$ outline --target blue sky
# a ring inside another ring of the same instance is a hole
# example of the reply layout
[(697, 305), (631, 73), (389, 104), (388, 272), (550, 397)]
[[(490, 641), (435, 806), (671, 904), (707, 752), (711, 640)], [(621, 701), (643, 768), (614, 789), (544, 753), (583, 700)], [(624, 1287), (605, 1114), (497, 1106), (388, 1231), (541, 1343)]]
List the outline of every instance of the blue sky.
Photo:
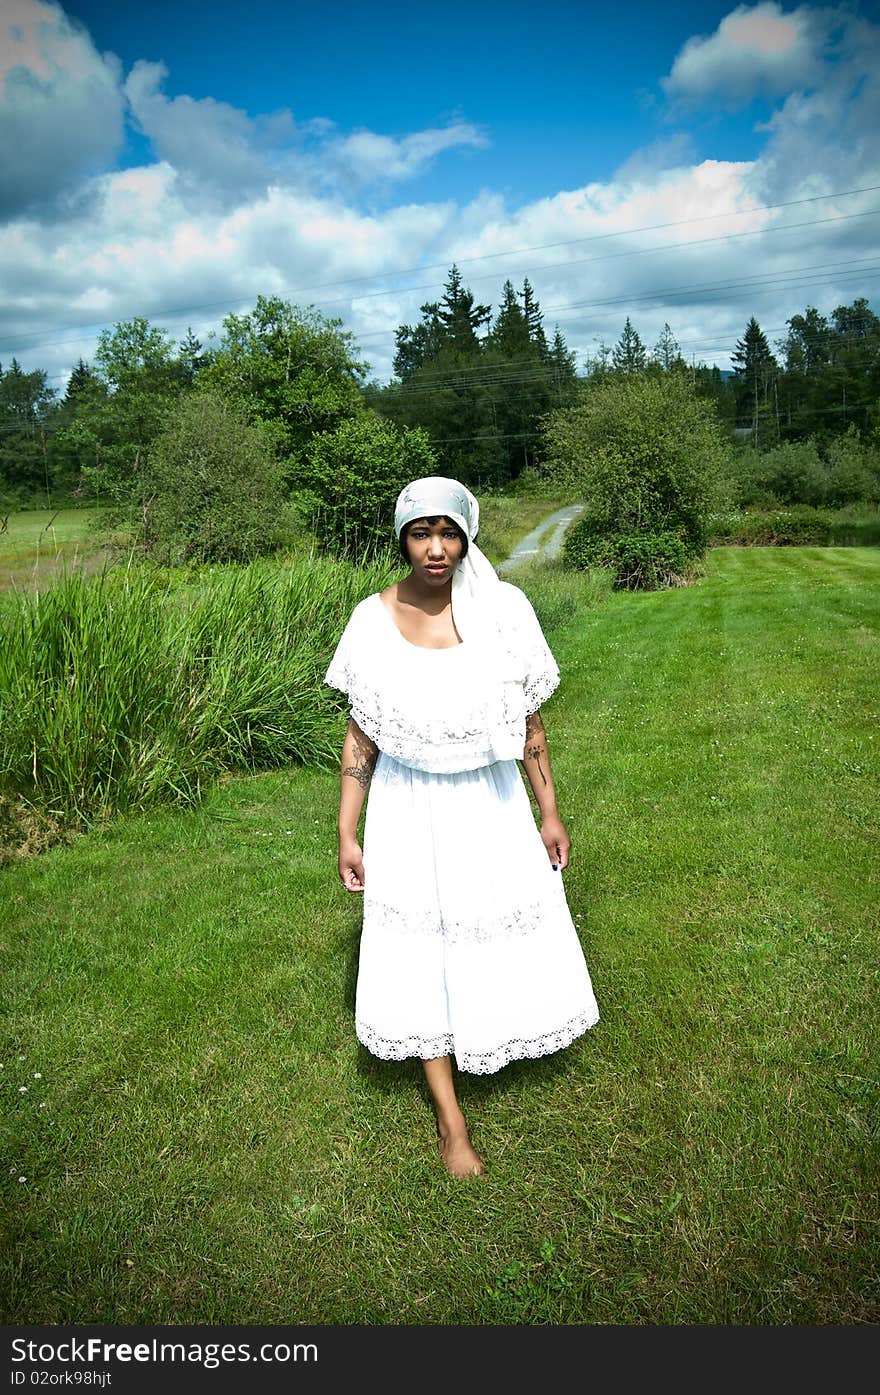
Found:
[(380, 381), (389, 376), (395, 329), (438, 293), (454, 259), (479, 299), (497, 304), (505, 277), (534, 284), (551, 330), (557, 322), (582, 363), (618, 336), (628, 313), (649, 346), (668, 320), (688, 356), (725, 366), (750, 314), (755, 313), (773, 341), (808, 303), (827, 310), (880, 288), (880, 15), (875, 3), (805, 4), (522, 4), (344, 7), (154, 1), (140, 7), (94, 0), (3, 0), (0, 22), (0, 360), (45, 368), (59, 390), (77, 356), (90, 357), (100, 328), (141, 313), (179, 338), (190, 323), (205, 338), (231, 309), (246, 310), (258, 293), (283, 295), (343, 319)]
[(444, 159), (409, 189), (415, 197), (443, 197), (451, 186), (458, 198), (473, 197), (487, 184), (518, 202), (608, 177), (642, 145), (686, 134), (697, 152), (723, 159), (748, 159), (761, 145), (753, 123), (767, 114), (768, 104), (757, 99), (742, 110), (690, 111), (683, 120), (671, 117), (658, 82), (690, 35), (711, 32), (733, 7), (728, 3), (638, 4), (512, 3), (319, 7), (271, 2), (180, 5), (179, 0), (154, 0), (143, 7), (82, 0), (65, 8), (85, 23), (99, 49), (111, 49), (129, 66), (141, 57), (165, 63), (167, 95), (220, 98), (257, 116), (288, 108), (299, 123), (324, 118), (349, 131), (363, 126), (393, 135), (463, 119), (484, 131), (487, 144), (453, 163)]

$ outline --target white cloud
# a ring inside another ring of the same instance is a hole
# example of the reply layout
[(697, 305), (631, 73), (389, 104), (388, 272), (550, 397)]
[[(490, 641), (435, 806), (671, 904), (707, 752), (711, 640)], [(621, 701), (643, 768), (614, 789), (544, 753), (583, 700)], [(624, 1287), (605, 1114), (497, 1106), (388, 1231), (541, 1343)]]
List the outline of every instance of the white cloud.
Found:
[(197, 100), (185, 95), (170, 99), (160, 90), (168, 72), (163, 63), (136, 61), (123, 87), (137, 128), (148, 138), (156, 155), (201, 190), (202, 195), (225, 202), (265, 190), (273, 175), (273, 154), (284, 149), (294, 136), (294, 123), (289, 111), (256, 122), (245, 112), (226, 103), (209, 98)]
[(470, 123), (458, 121), (445, 128), (424, 130), (396, 139), (363, 129), (327, 145), (322, 153), (347, 177), (346, 182), (359, 185), (401, 181), (422, 173), (438, 154), (446, 150), (465, 147), (480, 148), (489, 144), (486, 136)]
[(833, 12), (804, 5), (787, 14), (775, 0), (766, 0), (754, 6), (740, 5), (723, 19), (713, 35), (690, 37), (676, 58), (669, 76), (660, 81), (667, 97), (674, 100), (747, 104), (755, 94), (773, 98), (813, 84), (821, 72), (820, 52), (828, 38)]
[(0, 217), (53, 200), (77, 185), (84, 175), (105, 167), (115, 158), (123, 139), (123, 103), (119, 87), (120, 65), (112, 54), (99, 55), (86, 31), (68, 18), (59, 6), (46, 0), (5, 0), (0, 23)]

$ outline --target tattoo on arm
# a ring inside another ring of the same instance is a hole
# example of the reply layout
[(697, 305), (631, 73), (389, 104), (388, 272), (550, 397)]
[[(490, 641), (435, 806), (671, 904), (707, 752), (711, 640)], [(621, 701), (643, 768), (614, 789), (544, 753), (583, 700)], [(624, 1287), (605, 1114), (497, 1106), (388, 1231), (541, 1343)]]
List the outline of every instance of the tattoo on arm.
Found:
[(378, 757), (378, 748), (357, 729), (352, 729), (352, 736), (354, 748), (354, 763), (342, 769), (342, 775), (354, 778), (365, 791), (370, 783)]
[(538, 772), (546, 788), (547, 780), (541, 765), (541, 756), (547, 753), (544, 739), (545, 731), (540, 711), (527, 715), (526, 724), (526, 741), (525, 758), (534, 760)]

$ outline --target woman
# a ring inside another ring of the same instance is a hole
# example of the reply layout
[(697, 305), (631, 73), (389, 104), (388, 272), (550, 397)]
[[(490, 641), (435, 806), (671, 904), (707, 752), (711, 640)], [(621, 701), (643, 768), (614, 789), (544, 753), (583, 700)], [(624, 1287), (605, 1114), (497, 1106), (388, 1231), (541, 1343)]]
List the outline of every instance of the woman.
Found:
[[(437, 1117), (438, 1144), (446, 1169), (456, 1177), (483, 1173), (456, 1096), (451, 1059), (465, 1072), (493, 1073), (511, 1060), (548, 1054), (569, 1044), (599, 1020), (590, 978), (567, 905), (560, 875), (568, 863), (570, 840), (559, 817), (540, 706), (560, 681), (557, 667), (526, 595), (500, 579), (474, 542), (480, 521), (477, 499), (458, 481), (432, 476), (409, 484), (396, 501), (395, 530), (410, 571), (405, 578), (355, 607), (324, 680), (347, 694), (352, 709), (342, 751), (339, 818), (339, 874), (347, 891), (365, 895), (355, 1012), (356, 1036), (374, 1054), (385, 1059), (422, 1058)], [(522, 761), (542, 816), (539, 834), (517, 761)], [(362, 852), (357, 826), (369, 788)]]

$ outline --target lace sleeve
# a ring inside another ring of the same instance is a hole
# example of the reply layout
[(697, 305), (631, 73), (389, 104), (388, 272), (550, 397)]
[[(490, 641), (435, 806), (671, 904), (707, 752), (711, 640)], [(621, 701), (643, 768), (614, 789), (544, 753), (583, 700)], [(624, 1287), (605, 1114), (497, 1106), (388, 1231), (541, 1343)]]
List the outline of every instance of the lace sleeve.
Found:
[(558, 666), (545, 638), (534, 609), (523, 591), (509, 583), (503, 583), (506, 594), (505, 598), (512, 640), (515, 644), (521, 666), (526, 713), (533, 713), (549, 698), (559, 685), (560, 677)]
[(353, 695), (353, 689), (358, 659), (358, 648), (365, 624), (361, 602), (354, 610), (340, 638), (324, 678), (324, 683), (344, 693), (351, 699)]

